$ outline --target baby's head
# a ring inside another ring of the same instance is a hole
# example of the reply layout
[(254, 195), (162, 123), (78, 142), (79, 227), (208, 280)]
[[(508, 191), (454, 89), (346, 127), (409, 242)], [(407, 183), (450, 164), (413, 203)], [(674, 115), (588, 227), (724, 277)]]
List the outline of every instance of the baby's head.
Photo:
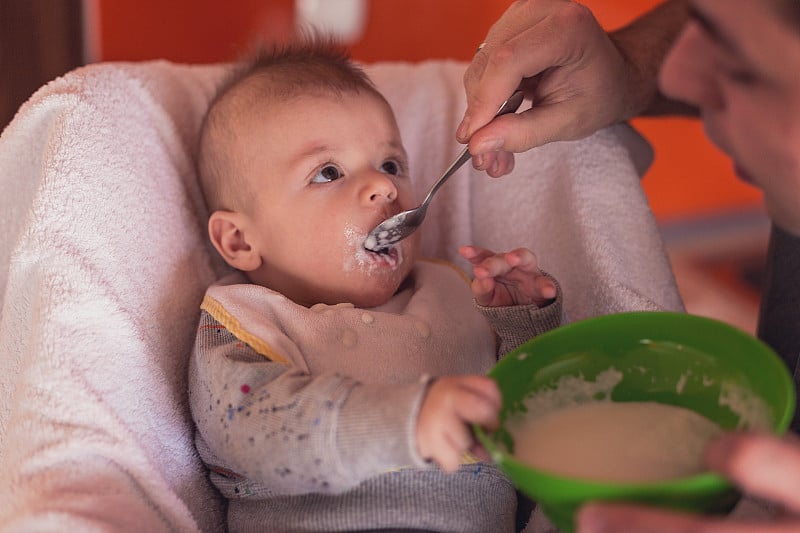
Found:
[(368, 252), (363, 246), (368, 232), (382, 220), (414, 206), (407, 157), (391, 107), (360, 69), (353, 65), (341, 50), (316, 39), (264, 52), (233, 76), (212, 103), (202, 129), (198, 166), (201, 184), (211, 214), (207, 228), (212, 243), (227, 263), (243, 272), (251, 282), (271, 288), (302, 305), (348, 303), (370, 308), (388, 301), (408, 275), (418, 252), (419, 235), (412, 235), (384, 253)]

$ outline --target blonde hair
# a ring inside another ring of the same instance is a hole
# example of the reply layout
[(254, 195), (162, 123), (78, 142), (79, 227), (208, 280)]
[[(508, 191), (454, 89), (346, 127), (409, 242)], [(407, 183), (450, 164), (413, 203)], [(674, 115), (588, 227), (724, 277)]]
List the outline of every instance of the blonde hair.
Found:
[(236, 122), (260, 100), (283, 101), (301, 94), (340, 95), (346, 93), (369, 93), (385, 101), (361, 68), (354, 64), (345, 49), (333, 41), (315, 36), (260, 48), (255, 54), (235, 66), (212, 100), (201, 127), (197, 163), (197, 173), (209, 212), (220, 210), (238, 211), (243, 208), (244, 199), (248, 197), (246, 181), (240, 174), (227, 149), (229, 142), (235, 142)]

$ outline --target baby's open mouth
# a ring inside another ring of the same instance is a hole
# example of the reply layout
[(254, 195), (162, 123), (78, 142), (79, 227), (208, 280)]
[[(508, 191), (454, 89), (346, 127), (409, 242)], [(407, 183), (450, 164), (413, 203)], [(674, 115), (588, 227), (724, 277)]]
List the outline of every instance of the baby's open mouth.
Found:
[(368, 244), (369, 238), (365, 242), (364, 247), (365, 251), (371, 254), (382, 256), (386, 256), (389, 258), (396, 259), (398, 255), (398, 250), (396, 246), (392, 244), (382, 248), (376, 249), (370, 248)]
[(384, 264), (388, 266), (397, 266), (401, 259), (401, 252), (399, 247), (395, 244), (390, 244), (385, 247), (374, 250), (369, 247), (369, 240), (375, 237), (368, 237), (364, 243), (363, 248), (369, 258), (377, 264)]
[(383, 254), (388, 253), (390, 247), (386, 247), (377, 249), (377, 239), (375, 235), (369, 235), (365, 240), (363, 244), (364, 249), (368, 252), (375, 253)]
[(380, 248), (377, 247), (377, 238), (373, 235), (369, 235), (365, 240), (363, 245), (365, 250), (370, 253), (382, 254), (383, 255), (388, 255), (394, 250), (396, 256), (396, 250), (394, 244), (390, 244), (384, 247)]

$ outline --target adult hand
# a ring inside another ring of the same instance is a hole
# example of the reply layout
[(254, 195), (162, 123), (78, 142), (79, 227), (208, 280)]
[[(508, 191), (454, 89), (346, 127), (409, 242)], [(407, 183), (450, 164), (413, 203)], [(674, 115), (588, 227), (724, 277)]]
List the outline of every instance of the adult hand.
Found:
[[(484, 45), (474, 58), (464, 77), (468, 107), (456, 134), (460, 142), (468, 142), (474, 166), (496, 177), (513, 170), (513, 156), (509, 152), (519, 152), (556, 140), (571, 140), (584, 137), (603, 127), (628, 118), (634, 113), (624, 82), (629, 78), (625, 59), (586, 6), (567, 0), (520, 1), (514, 2), (490, 30)], [(489, 124), (500, 105), (520, 85), (533, 103), (530, 109), (515, 115), (502, 116)]]
[(757, 532), (761, 533), (800, 532), (800, 447), (794, 438), (781, 439), (764, 435), (727, 434), (708, 445), (706, 452), (706, 462), (711, 469), (720, 473), (733, 481), (745, 492), (785, 506), (789, 513), (768, 523), (741, 522), (725, 518), (673, 512), (665, 510), (624, 504), (592, 503), (585, 506), (579, 511), (577, 518), (577, 532), (582, 533), (594, 533), (618, 531), (629, 533), (643, 532), (656, 533), (704, 532), (725, 533)]
[(475, 375), (471, 376), (453, 376), (439, 377), (431, 384), (420, 409), (417, 426), (417, 446), (421, 457), (435, 461), (445, 471), (456, 471), (465, 453), (469, 451), (483, 460), (488, 460), (488, 454), (476, 442), (470, 428), (471, 423), (478, 424), (489, 430), (495, 430), (499, 424), (498, 415), (502, 401), (496, 382), (488, 377)]
[(556, 296), (557, 290), (554, 282), (540, 271), (535, 253), (526, 248), (520, 248), (504, 253), (500, 253), (474, 246), (462, 246), (458, 252), (473, 265), (473, 279), (471, 286), (473, 296), (478, 304), (484, 306), (502, 306), (535, 304), (540, 307), (549, 304)]
[[(569, 0), (517, 0), (489, 31), (484, 45), (474, 58), (464, 77), (468, 108), (457, 132), (458, 140), (469, 143), (474, 166), (496, 177), (506, 174), (513, 169), (513, 152), (520, 152), (555, 140), (572, 140), (584, 137), (603, 127), (641, 115), (680, 114), (696, 114), (696, 109), (664, 97), (658, 90), (657, 76), (661, 63), (688, 18), (688, 0), (666, 0), (624, 27), (607, 34), (586, 7)], [(499, 106), (519, 85), (532, 101), (531, 109), (517, 115), (506, 115), (489, 123)]]

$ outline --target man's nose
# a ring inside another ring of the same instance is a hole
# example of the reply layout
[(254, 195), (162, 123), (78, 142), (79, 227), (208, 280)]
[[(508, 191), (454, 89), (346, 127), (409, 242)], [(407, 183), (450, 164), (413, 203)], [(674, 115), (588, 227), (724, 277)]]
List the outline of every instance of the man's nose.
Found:
[(689, 104), (699, 108), (718, 109), (724, 106), (724, 102), (718, 86), (718, 80), (714, 78), (720, 74), (713, 64), (716, 45), (703, 35), (696, 23), (690, 22), (677, 39), (662, 65), (659, 75), (659, 86), (662, 92), (669, 97)]

